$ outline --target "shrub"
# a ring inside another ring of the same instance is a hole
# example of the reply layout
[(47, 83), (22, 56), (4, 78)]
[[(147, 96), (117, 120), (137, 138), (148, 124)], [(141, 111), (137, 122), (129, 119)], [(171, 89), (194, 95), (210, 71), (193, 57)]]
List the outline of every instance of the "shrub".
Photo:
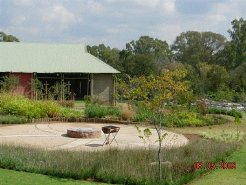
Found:
[(0, 115), (0, 124), (20, 124), (28, 122), (28, 121), (25, 117), (21, 116), (7, 115)]
[(139, 105), (138, 107), (137, 105), (136, 112), (136, 113), (133, 119), (134, 121), (141, 122), (148, 122), (150, 119), (152, 115), (152, 112), (146, 108), (143, 107)]
[(193, 112), (185, 110), (182, 110), (178, 111), (172, 112), (167, 115), (166, 116), (166, 125), (169, 126), (183, 127), (184, 126), (200, 126), (205, 125), (204, 122), (204, 120), (199, 116), (198, 116), (196, 112)]
[(3, 81), (0, 81), (0, 85), (2, 93), (3, 92), (14, 92), (12, 91), (16, 90), (17, 87), (19, 83), (19, 78), (17, 76), (11, 75), (9, 76), (5, 76), (3, 77)]
[(82, 112), (78, 111), (79, 110), (74, 110), (66, 108), (63, 108), (61, 112), (61, 117), (71, 120), (76, 120), (77, 118), (81, 118), (82, 116)]
[(120, 117), (121, 114), (119, 108), (115, 107), (107, 107), (97, 104), (88, 104), (85, 109), (85, 116), (91, 118), (103, 118), (107, 116), (113, 116)]
[(200, 114), (205, 115), (208, 113), (208, 107), (206, 103), (204, 102), (206, 101), (200, 100), (196, 102), (197, 109)]
[(57, 103), (53, 101), (34, 101), (21, 96), (5, 94), (0, 94), (0, 110), (5, 114), (20, 116), (24, 117), (29, 120), (34, 119), (45, 118), (64, 117), (68, 118), (70, 114), (71, 118), (78, 117), (79, 114), (78, 111), (72, 110), (72, 109), (64, 111), (66, 109), (64, 109)]
[(209, 111), (210, 114), (219, 114), (228, 115), (230, 116), (242, 118), (242, 113), (234, 109), (230, 110), (222, 109), (214, 108), (210, 108)]
[(124, 104), (120, 106), (121, 116), (122, 119), (125, 120), (130, 121), (128, 120), (133, 120), (135, 113), (132, 107), (132, 106), (125, 104)]

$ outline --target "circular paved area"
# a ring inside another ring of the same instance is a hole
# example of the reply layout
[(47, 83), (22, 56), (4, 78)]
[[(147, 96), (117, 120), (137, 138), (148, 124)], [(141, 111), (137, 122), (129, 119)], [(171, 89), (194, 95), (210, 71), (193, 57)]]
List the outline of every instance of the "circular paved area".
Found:
[[(103, 131), (100, 138), (85, 139), (75, 138), (70, 138), (66, 136), (67, 130), (69, 128), (85, 127), (101, 129), (101, 127), (106, 126), (105, 124), (89, 123), (39, 123), (37, 124), (14, 125), (8, 126), (4, 126), (0, 127), (0, 143), (7, 143), (11, 144), (24, 145), (44, 148), (52, 150), (60, 149), (71, 150), (101, 150), (109, 148), (109, 145), (102, 145), (105, 139)], [(119, 126), (120, 130), (116, 137), (117, 143), (113, 141), (110, 147), (124, 148), (129, 147), (158, 147), (157, 136), (155, 129), (151, 129), (152, 134), (149, 141), (144, 144), (143, 140), (139, 138), (139, 135), (136, 128), (131, 125), (122, 125), (112, 124), (115, 126)], [(176, 147), (184, 145), (188, 143), (188, 139), (182, 135), (167, 131), (163, 131), (163, 133), (167, 133), (167, 135), (163, 142), (163, 147)], [(143, 130), (145, 127), (139, 127)]]

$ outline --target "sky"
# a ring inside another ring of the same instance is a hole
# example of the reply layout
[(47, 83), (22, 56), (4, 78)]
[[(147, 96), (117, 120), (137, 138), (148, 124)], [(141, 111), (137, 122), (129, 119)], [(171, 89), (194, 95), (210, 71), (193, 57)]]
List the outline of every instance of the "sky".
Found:
[(179, 34), (190, 30), (195, 31), (210, 31), (222, 34), (229, 39), (229, 35), (227, 32), (231, 27), (231, 22), (233, 19), (246, 18), (246, 0), (0, 0), (0, 31), (14, 35), (22, 42), (55, 43), (82, 43), (92, 45), (97, 45), (102, 43), (120, 49), (125, 47), (125, 44), (133, 40), (137, 40), (140, 36), (145, 35), (167, 41), (171, 45)]

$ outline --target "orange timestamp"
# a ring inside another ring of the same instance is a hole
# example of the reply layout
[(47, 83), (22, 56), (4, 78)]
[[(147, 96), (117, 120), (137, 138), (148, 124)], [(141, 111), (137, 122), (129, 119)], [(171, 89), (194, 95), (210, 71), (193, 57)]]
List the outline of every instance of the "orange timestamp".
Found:
[(227, 161), (213, 162), (209, 161), (204, 163), (202, 162), (194, 162), (194, 169), (197, 170), (205, 169), (209, 170), (224, 169), (236, 169), (236, 162), (225, 162)]

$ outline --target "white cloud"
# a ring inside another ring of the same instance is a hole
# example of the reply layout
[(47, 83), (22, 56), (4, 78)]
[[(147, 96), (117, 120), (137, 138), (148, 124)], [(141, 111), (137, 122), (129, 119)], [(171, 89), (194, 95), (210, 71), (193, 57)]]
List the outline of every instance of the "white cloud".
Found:
[(19, 6), (23, 6), (30, 5), (34, 2), (31, 0), (15, 0), (14, 3)]
[(170, 44), (175, 40), (176, 36), (177, 36), (183, 31), (181, 25), (179, 24), (172, 23), (174, 24), (163, 24), (157, 25), (155, 29), (152, 33), (153, 37), (156, 37), (160, 39), (165, 40)]
[(208, 20), (208, 21), (219, 22), (223, 22), (227, 20), (226, 16), (222, 14), (212, 14), (207, 16)]
[(103, 5), (93, 0), (89, 0), (88, 2), (87, 0), (86, 9), (87, 10), (88, 10), (93, 13), (95, 14), (99, 14), (104, 12), (105, 9)]
[(26, 17), (23, 15), (18, 15), (14, 17), (13, 17), (11, 21), (12, 24), (15, 25), (20, 25), (24, 23), (26, 21)]
[(164, 0), (162, 4), (163, 9), (165, 14), (171, 14), (175, 12), (176, 8), (175, 6), (176, 0)]
[(76, 22), (76, 20), (75, 15), (67, 10), (64, 6), (60, 5), (57, 5), (53, 7), (52, 11), (48, 14), (43, 16), (43, 20), (47, 23), (58, 23), (64, 25), (62, 26), (67, 26)]

